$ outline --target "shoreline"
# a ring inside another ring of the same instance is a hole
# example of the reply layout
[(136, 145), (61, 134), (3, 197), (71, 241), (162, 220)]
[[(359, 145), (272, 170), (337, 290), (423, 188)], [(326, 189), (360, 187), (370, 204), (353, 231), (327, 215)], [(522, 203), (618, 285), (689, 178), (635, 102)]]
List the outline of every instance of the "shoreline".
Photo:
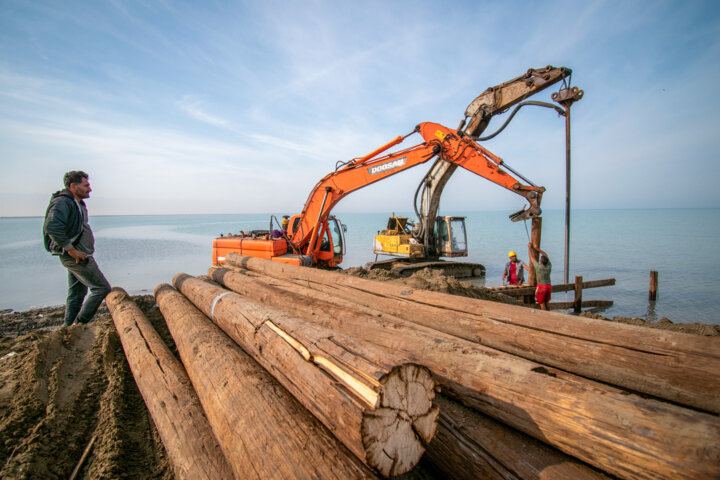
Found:
[[(36, 330), (52, 330), (63, 326), (65, 305), (36, 306), (23, 311), (8, 309), (0, 310), (0, 337), (17, 337)], [(405, 278), (388, 275), (374, 275), (374, 279), (386, 281), (399, 282), (417, 288), (448, 293), (491, 301), (520, 305), (516, 300), (510, 297), (490, 291), (482, 287), (468, 286), (453, 278), (419, 272), (412, 276)], [(676, 323), (665, 317), (653, 322), (639, 317), (626, 317), (622, 316), (608, 317), (593, 312), (581, 312), (578, 316), (633, 325), (684, 333), (707, 336), (720, 336), (720, 325), (706, 324), (697, 322), (687, 323)], [(142, 298), (144, 302), (150, 302), (155, 303), (153, 296), (148, 293), (130, 294), (134, 298)], [(103, 301), (91, 323), (108, 313), (107, 307)], [(576, 315), (567, 314), (571, 317)]]

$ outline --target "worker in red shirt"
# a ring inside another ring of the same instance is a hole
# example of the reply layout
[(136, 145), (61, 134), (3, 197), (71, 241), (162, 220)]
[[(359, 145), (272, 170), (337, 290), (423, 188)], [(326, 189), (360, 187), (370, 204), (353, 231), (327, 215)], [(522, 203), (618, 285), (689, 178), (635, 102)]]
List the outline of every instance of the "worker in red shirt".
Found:
[(537, 286), (536, 289), (536, 300), (542, 310), (549, 310), (549, 302), (551, 298), (552, 287), (550, 276), (551, 278), (552, 265), (546, 252), (530, 243), (528, 245), (531, 250), (533, 256), (537, 256), (539, 253), (539, 260), (532, 260), (533, 266), (535, 270)]
[(524, 269), (529, 271), (529, 267), (521, 260), (517, 258), (516, 252), (510, 251), (508, 254), (510, 261), (507, 262), (502, 278), (503, 285), (522, 285), (524, 282)]

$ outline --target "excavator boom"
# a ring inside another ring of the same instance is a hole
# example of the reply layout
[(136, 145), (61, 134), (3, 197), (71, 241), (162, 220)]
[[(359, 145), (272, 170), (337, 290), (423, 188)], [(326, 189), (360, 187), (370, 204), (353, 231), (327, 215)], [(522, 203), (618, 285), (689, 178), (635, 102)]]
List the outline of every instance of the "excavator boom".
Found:
[[(531, 96), (571, 76), (572, 70), (565, 67), (547, 66), (539, 69), (530, 69), (523, 75), (489, 88), (470, 103), (465, 111), (465, 117), (458, 130), (476, 139), (486, 128), (493, 117), (506, 111)], [(438, 159), (430, 168), (421, 185), (420, 206), (416, 208), (421, 227), (418, 237), (425, 246), (428, 252), (432, 253), (435, 237), (433, 223), (438, 213), (441, 196), (445, 186), (459, 165)], [(531, 209), (514, 213), (510, 218), (514, 221), (527, 219), (540, 213)]]
[(290, 220), (289, 237), (296, 248), (305, 251), (307, 255), (314, 256), (317, 252), (322, 234), (321, 230), (332, 208), (346, 195), (363, 187), (438, 157), (444, 161), (466, 169), (526, 198), (530, 204), (528, 211), (540, 213), (539, 207), (544, 187), (525, 185), (501, 168), (502, 159), (480, 145), (468, 136), (436, 123), (425, 122), (417, 126), (415, 131), (423, 137), (424, 141), (417, 145), (382, 156), (375, 156), (402, 142), (405, 137), (399, 137), (381, 148), (364, 157), (351, 161), (339, 169), (327, 175), (316, 184), (309, 196), (301, 214)]

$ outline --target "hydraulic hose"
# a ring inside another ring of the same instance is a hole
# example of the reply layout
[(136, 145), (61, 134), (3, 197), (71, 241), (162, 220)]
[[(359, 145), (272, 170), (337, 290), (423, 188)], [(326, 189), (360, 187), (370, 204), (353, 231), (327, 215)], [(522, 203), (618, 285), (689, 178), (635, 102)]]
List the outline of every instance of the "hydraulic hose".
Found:
[(503, 124), (497, 131), (492, 134), (488, 135), (484, 137), (471, 137), (476, 141), (483, 141), (492, 139), (504, 130), (513, 118), (518, 111), (524, 106), (529, 105), (540, 106), (553, 109), (557, 111), (560, 115), (565, 115), (565, 111), (559, 107), (553, 104), (547, 102), (535, 101), (531, 100), (518, 104)]

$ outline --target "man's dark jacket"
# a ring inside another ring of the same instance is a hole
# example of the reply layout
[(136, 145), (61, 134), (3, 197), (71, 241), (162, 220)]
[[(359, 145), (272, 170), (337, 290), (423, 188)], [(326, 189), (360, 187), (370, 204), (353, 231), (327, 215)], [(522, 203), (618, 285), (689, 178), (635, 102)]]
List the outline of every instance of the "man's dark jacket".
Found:
[[(71, 192), (66, 189), (54, 193), (51, 197), (49, 205), (46, 212), (43, 230), (44, 244), (46, 249), (56, 256), (64, 252), (63, 248), (73, 241), (76, 241), (82, 231), (84, 220)], [(79, 202), (84, 206), (84, 200)]]

